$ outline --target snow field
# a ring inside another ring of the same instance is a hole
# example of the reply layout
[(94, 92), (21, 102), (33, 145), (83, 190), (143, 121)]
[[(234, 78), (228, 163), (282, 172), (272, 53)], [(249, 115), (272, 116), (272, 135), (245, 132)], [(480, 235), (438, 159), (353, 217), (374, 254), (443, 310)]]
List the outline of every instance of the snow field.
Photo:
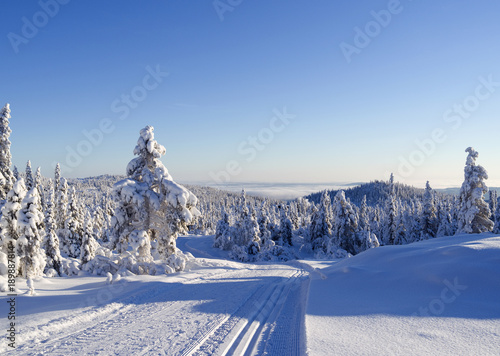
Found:
[(389, 246), (370, 250), (352, 258), (333, 263), (320, 271), (327, 277), (323, 279), (312, 273), (312, 278), (306, 317), (308, 351), (310, 355), (430, 355), (499, 355), (500, 348), (500, 237), (489, 233), (439, 238), (403, 246)]

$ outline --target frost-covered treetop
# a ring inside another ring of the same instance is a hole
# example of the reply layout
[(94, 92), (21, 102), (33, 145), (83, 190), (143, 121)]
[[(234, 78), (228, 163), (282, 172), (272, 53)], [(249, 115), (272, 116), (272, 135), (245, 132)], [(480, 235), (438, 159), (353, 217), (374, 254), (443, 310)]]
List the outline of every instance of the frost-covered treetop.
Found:
[(473, 149), (472, 147), (468, 147), (465, 152), (469, 153), (466, 161), (466, 165), (464, 170), (467, 182), (467, 177), (470, 177), (469, 180), (477, 181), (483, 179), (488, 179), (488, 175), (486, 170), (480, 165), (476, 165), (476, 160), (478, 156), (478, 152)]
[[(10, 107), (8, 103), (0, 110), (0, 154), (1, 152), (0, 161), (0, 167), (3, 171), (10, 167), (11, 161), (10, 144), (9, 137), (11, 133), (11, 130), (9, 126), (9, 119), (11, 118), (10, 113)], [(6, 172), (1, 172), (5, 175)]]
[(10, 113), (10, 104), (8, 103), (6, 103), (4, 107), (2, 109), (0, 113), (0, 117), (2, 118), (2, 122), (5, 119), (9, 120), (11, 118)]
[(138, 156), (129, 163), (127, 167), (127, 175), (136, 180), (150, 184), (157, 179), (160, 181), (164, 179), (172, 180), (166, 168), (159, 158), (166, 153), (166, 149), (154, 139), (154, 128), (148, 125), (140, 131), (140, 135), (133, 153)]
[(473, 149), (475, 148), (469, 147), (464, 151), (468, 153), (470, 153), (469, 154), (466, 161), (466, 165), (469, 166), (474, 166), (477, 164), (475, 163), (478, 156), (478, 152)]

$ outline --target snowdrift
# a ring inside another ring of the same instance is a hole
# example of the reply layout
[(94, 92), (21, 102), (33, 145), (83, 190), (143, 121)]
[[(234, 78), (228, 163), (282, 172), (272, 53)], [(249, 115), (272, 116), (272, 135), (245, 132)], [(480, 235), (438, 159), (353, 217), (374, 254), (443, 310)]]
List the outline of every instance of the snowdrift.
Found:
[(500, 347), (500, 236), (485, 233), (439, 238), (403, 246), (390, 246), (372, 249), (323, 269), (311, 283), (306, 319), (308, 346), (311, 355), (354, 354), (379, 355), (400, 354), (474, 354), (479, 355), (498, 354)]

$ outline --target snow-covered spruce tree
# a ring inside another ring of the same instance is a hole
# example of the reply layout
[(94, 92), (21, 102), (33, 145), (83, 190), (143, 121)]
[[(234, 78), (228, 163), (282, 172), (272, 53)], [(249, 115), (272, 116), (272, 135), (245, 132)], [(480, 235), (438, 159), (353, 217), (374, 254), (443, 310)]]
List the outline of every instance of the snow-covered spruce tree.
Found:
[(282, 204), (280, 207), (280, 220), (279, 231), (281, 243), (282, 246), (292, 246), (293, 226), (291, 220), (288, 216), (289, 211), (287, 206)]
[(93, 224), (92, 228), (93, 230), (93, 234), (97, 240), (102, 240), (104, 235), (105, 235), (105, 228), (104, 211), (101, 206), (102, 205), (96, 204), (95, 207), (93, 214)]
[(42, 180), (41, 169), (42, 168), (38, 167), (35, 174), (33, 182), (38, 192), (39, 196), (39, 207), (40, 207), (43, 212), (45, 208), (45, 201), (44, 192), (42, 184)]
[(359, 210), (359, 218), (358, 225), (359, 223), (359, 228), (361, 231), (366, 230), (369, 228), (369, 212), (366, 199), (366, 195), (363, 195)]
[(446, 202), (442, 202), (438, 207), (438, 214), (439, 226), (436, 235), (436, 237), (448, 236), (452, 236), (454, 234), (453, 227), (453, 222), (452, 217), (450, 213), (450, 208)]
[(260, 250), (261, 241), (259, 235), (260, 233), (255, 211), (252, 205), (250, 209), (247, 203), (245, 191), (243, 190), (238, 203), (237, 208), (234, 230), (234, 244), (231, 253), (232, 258), (242, 261), (246, 261), (253, 260), (255, 255), (257, 255)]
[(8, 192), (6, 201), (1, 210), (0, 227), (0, 263), (3, 265), (0, 269), (1, 274), (7, 274), (7, 254), (13, 252), (15, 255), (15, 264), (18, 271), (19, 271), (19, 254), (17, 248), (17, 241), (19, 237), (18, 229), (17, 214), (21, 207), (21, 203), (25, 196), (26, 192), (23, 179), (19, 179), (13, 186), (12, 189)]
[(55, 217), (56, 227), (59, 235), (59, 230), (64, 230), (68, 206), (68, 186), (67, 182), (65, 178), (61, 177), (59, 183), (55, 185), (57, 188), (54, 193), (55, 195), (55, 204), (56, 210)]
[(252, 256), (252, 255), (256, 255), (260, 252), (261, 246), (259, 227), (257, 221), (256, 212), (253, 205), (251, 205), (250, 210), (250, 214), (249, 214), (245, 223), (247, 231), (247, 236), (252, 239), (248, 245), (248, 254)]
[(397, 226), (397, 220), (398, 214), (395, 193), (394, 185), (391, 185), (391, 190), (386, 202), (385, 213), (386, 211), (385, 217), (386, 216), (383, 229), (383, 243), (386, 245), (393, 245), (396, 238)]
[(498, 234), (500, 234), (500, 197), (498, 197), (497, 200), (496, 209), (494, 213), (495, 215), (495, 223), (493, 231), (493, 233)]
[(41, 248), (43, 237), (45, 236), (44, 217), (38, 205), (39, 198), (37, 188), (31, 188), (22, 201), (21, 208), (17, 213), (18, 227), (18, 251), (22, 249), (22, 252), (19, 253), (20, 259), (20, 274), (27, 279), (34, 278), (42, 276), (46, 263), (45, 252)]
[(255, 216), (252, 216), (251, 212), (246, 199), (246, 195), (244, 190), (243, 190), (240, 197), (239, 203), (237, 207), (235, 226), (235, 243), (239, 246), (244, 248), (248, 247), (255, 239), (259, 234), (258, 225)]
[(478, 154), (471, 146), (466, 149), (468, 155), (464, 172), (464, 181), (460, 190), (458, 220), (458, 228), (457, 233), (479, 233), (493, 230), (494, 224), (489, 218), (491, 214), (488, 205), (484, 200), (484, 195), (489, 191), (484, 181), (489, 178), (486, 171), (481, 165), (476, 165), (476, 161)]
[(83, 229), (83, 213), (77, 198), (75, 189), (74, 187), (70, 190), (69, 201), (67, 208), (67, 215), (62, 235), (64, 239), (61, 239), (63, 251), (70, 257), (75, 258), (80, 258), (81, 252)]
[(259, 231), (262, 244), (264, 244), (266, 241), (271, 239), (271, 233), (269, 230), (270, 223), (269, 212), (269, 203), (267, 199), (264, 199), (259, 210), (258, 216), (257, 218), (257, 222), (259, 226)]
[(14, 166), (13, 169), (13, 175), (14, 181), (17, 181), (19, 178), (19, 174), (18, 170), (16, 166)]
[(231, 250), (233, 243), (231, 236), (231, 228), (229, 218), (229, 216), (223, 207), (222, 210), (222, 217), (217, 223), (214, 239), (213, 247), (218, 248), (224, 250)]
[(15, 182), (13, 174), (10, 168), (11, 164), (11, 154), (10, 149), (11, 143), (9, 139), (11, 132), (9, 125), (10, 113), (10, 107), (8, 103), (0, 110), (0, 200), (6, 199), (7, 195), (12, 188)]
[(371, 209), (369, 216), (369, 226), (371, 231), (378, 236), (382, 237), (381, 226), (381, 209), (379, 205), (378, 205)]
[(25, 182), (26, 188), (29, 192), (34, 186), (34, 181), (31, 164), (30, 160), (28, 160), (26, 165), (25, 174)]
[(497, 192), (496, 190), (490, 190), (489, 193), (489, 206), (491, 214), (490, 218), (495, 224), (496, 222), (495, 213), (497, 206), (497, 201), (498, 197)]
[(54, 177), (54, 188), (53, 186), (55, 196), (57, 202), (57, 197), (59, 189), (59, 187), (61, 179), (61, 174), (60, 165), (61, 164), (57, 163), (55, 168)]
[(425, 240), (436, 237), (438, 227), (437, 214), (437, 210), (434, 203), (434, 196), (432, 188), (430, 186), (429, 181), (427, 181), (424, 195), (423, 200), (423, 210), (421, 218), (421, 235), (420, 239)]
[[(155, 240), (158, 254), (166, 262), (167, 272), (184, 270), (186, 258), (176, 247), (176, 239), (179, 234), (187, 232), (187, 226), (199, 212), (196, 208), (197, 200), (196, 196), (184, 187), (175, 183), (160, 159), (166, 152), (165, 148), (154, 139), (154, 128), (150, 125), (141, 130), (134, 152), (137, 157), (130, 162), (127, 167), (127, 178), (116, 183), (113, 189), (114, 198), (117, 205), (112, 219), (113, 239), (110, 244), (123, 254), (131, 245), (134, 255), (139, 256), (138, 247)], [(134, 242), (135, 237), (140, 237), (141, 244)]]
[(80, 258), (83, 269), (85, 270), (85, 265), (95, 257), (96, 251), (99, 246), (93, 235), (93, 221), (91, 215), (87, 210), (85, 217), (84, 228), (83, 226), (82, 235), (81, 254)]
[(56, 233), (56, 228), (54, 216), (54, 192), (52, 188), (48, 195), (45, 214), (45, 227), (46, 237), (44, 241), (43, 246), (46, 256), (46, 262), (45, 273), (51, 273), (49, 272), (52, 268), (60, 277), (62, 274), (62, 258), (60, 254), (59, 238)]
[(356, 237), (356, 232), (358, 229), (358, 217), (350, 203), (346, 200), (344, 191), (340, 190), (334, 198), (333, 207), (334, 217), (332, 242), (335, 249), (339, 248), (343, 249), (352, 254), (355, 255), (361, 246), (357, 246)]
[(333, 220), (330, 197), (327, 191), (323, 191), (321, 198), (320, 203), (313, 211), (311, 219), (310, 232), (309, 233), (312, 250), (319, 253), (326, 253), (329, 242), (332, 232), (332, 220)]
[(300, 219), (299, 219), (297, 203), (295, 202), (290, 202), (289, 209), (289, 217), (292, 224), (292, 228), (295, 230), (299, 228), (300, 226)]
[(402, 204), (400, 199), (398, 199), (397, 204), (398, 209), (399, 213), (397, 217), (396, 228), (395, 236), (393, 244), (396, 245), (402, 245), (408, 243), (408, 227), (410, 227), (410, 217), (407, 211), (402, 208)]

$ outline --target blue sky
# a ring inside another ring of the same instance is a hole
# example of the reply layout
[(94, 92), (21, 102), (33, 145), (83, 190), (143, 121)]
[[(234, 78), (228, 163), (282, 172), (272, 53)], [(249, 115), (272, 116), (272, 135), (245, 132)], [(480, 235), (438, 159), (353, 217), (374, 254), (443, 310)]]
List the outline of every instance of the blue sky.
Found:
[[(461, 183), (467, 146), (473, 146), (480, 152), (479, 161), (490, 173), (490, 185), (500, 184), (499, 143), (500, 119), (500, 41), (499, 3), (495, 1), (310, 1), (220, 0), (230, 11), (218, 14), (213, 1), (69, 1), (43, 0), (39, 2), (9, 2), (3, 5), (5, 15), (1, 25), (0, 103), (10, 102), (12, 111), (11, 129), (13, 163), (23, 169), (28, 159), (50, 177), (54, 161), (61, 163), (68, 178), (107, 174), (123, 174), (142, 126), (154, 125), (157, 140), (168, 149), (163, 161), (177, 181), (229, 180), (233, 182), (353, 182), (386, 179), (392, 171), (399, 180), (423, 187), (427, 178), (434, 187)], [(293, 118), (285, 125), (277, 125), (276, 113), (285, 110)], [(96, 132), (102, 124), (109, 132), (94, 136), (94, 145), (82, 132)], [(160, 71), (160, 83), (149, 72)], [(341, 48), (355, 49), (347, 57)], [(69, 153), (77, 151), (77, 160)]]

